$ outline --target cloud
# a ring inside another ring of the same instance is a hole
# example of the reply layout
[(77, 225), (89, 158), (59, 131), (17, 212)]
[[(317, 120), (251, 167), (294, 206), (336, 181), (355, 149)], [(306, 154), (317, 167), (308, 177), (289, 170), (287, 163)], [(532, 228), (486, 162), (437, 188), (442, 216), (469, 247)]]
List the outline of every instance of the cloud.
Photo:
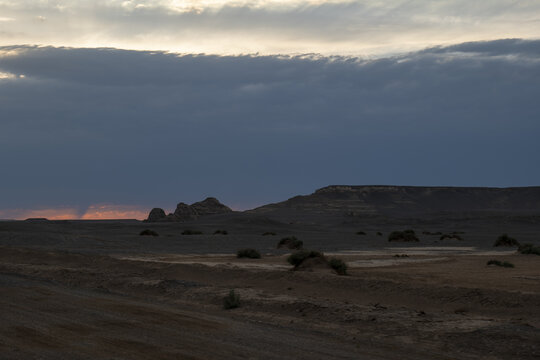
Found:
[(153, 1), (66, 1), (60, 2), (29, 0), (0, 1), (0, 12), (4, 18), (17, 20), (0, 23), (0, 32), (7, 34), (0, 39), (0, 46), (17, 43), (80, 47), (111, 47), (144, 50), (166, 50), (185, 53), (232, 54), (250, 53), (275, 54), (321, 53), (327, 55), (367, 55), (378, 56), (405, 51), (417, 50), (432, 45), (457, 43), (474, 40), (490, 40), (509, 37), (524, 38), (538, 38), (538, 27), (540, 20), (540, 4), (536, 1), (495, 0), (483, 2), (459, 0), (432, 1), (428, 0), (344, 1)]
[(515, 39), (434, 48), (381, 59), (311, 56), (225, 56), (181, 55), (163, 52), (16, 46), (0, 48), (0, 73), (13, 74), (0, 80), (0, 162), (2, 166), (2, 208), (35, 208), (38, 203), (50, 208), (64, 206), (85, 209), (95, 204), (118, 204), (149, 209), (156, 206), (172, 209), (178, 201), (193, 202), (212, 195), (230, 204), (257, 204), (278, 200), (333, 183), (380, 184), (510, 186), (539, 184), (540, 172), (535, 162), (540, 155), (538, 114), (540, 110), (540, 42)]

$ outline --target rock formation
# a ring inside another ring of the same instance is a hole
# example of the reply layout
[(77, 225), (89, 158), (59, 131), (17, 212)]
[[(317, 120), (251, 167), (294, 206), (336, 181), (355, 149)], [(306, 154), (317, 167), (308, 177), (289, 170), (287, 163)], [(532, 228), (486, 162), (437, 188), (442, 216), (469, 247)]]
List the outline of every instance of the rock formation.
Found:
[(166, 215), (163, 209), (159, 208), (153, 208), (149, 214), (147, 221), (150, 222), (154, 222), (162, 220), (166, 218)]
[(149, 222), (161, 222), (165, 221), (178, 222), (192, 220), (196, 219), (202, 216), (220, 214), (229, 213), (233, 211), (228, 207), (219, 202), (215, 197), (209, 197), (202, 201), (194, 203), (190, 205), (181, 202), (178, 204), (174, 213), (166, 215), (162, 209), (156, 208), (151, 211), (147, 220)]

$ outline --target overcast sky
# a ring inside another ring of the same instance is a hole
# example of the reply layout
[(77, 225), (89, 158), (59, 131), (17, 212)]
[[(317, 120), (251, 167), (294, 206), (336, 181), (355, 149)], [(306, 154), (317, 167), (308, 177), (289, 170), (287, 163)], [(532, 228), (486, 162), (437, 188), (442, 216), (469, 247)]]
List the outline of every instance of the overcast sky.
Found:
[(524, 186), (540, 184), (540, 39), (540, 3), (536, 1), (236, 1), (4, 1), (0, 1), (0, 218), (48, 217), (53, 218), (83, 218), (144, 217), (149, 209), (157, 206), (171, 212), (179, 201), (191, 203), (213, 195), (232, 208), (243, 209), (281, 200), (331, 184), (451, 185), (458, 186)]

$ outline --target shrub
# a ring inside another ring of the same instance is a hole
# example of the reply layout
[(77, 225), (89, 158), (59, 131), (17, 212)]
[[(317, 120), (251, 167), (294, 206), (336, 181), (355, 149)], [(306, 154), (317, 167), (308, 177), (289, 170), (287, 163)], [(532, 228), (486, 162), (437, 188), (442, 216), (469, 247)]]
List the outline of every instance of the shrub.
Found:
[(274, 232), (266, 232), (261, 235), (263, 236), (273, 236), (278, 235)]
[(379, 231), (375, 234), (378, 236), (382, 236), (383, 234), (383, 233)]
[(240, 295), (236, 294), (234, 290), (230, 290), (229, 294), (223, 299), (223, 305), (224, 309), (231, 309), (238, 308), (240, 305)]
[(529, 254), (540, 255), (540, 247), (537, 247), (531, 244), (522, 244), (524, 245), (519, 245), (518, 250), (519, 253), (524, 254)]
[(158, 233), (154, 231), (149, 229), (144, 229), (146, 230), (141, 231), (139, 235), (142, 236), (159, 236), (159, 234)]
[(367, 234), (363, 231), (359, 231), (355, 233), (358, 235), (365, 235)]
[(325, 255), (317, 251), (301, 250), (290, 255), (287, 259), (288, 262), (292, 265), (296, 267), (297, 267), (304, 261), (309, 258), (322, 257)]
[(395, 254), (394, 257), (399, 258), (407, 258), (410, 257), (406, 254)]
[(487, 263), (487, 265), (494, 265), (502, 267), (513, 268), (515, 267), (514, 264), (511, 263), (506, 261), (502, 262), (498, 260), (489, 260)]
[(347, 271), (348, 267), (346, 263), (340, 259), (336, 258), (330, 258), (329, 263), (330, 267), (336, 271), (338, 275), (347, 275)]
[(519, 242), (514, 238), (510, 237), (506, 234), (501, 234), (503, 235), (499, 236), (494, 244), (495, 247), (500, 246), (519, 246)]
[(225, 230), (216, 230), (214, 233), (214, 235), (219, 234), (224, 235), (228, 235), (228, 232)]
[(463, 238), (458, 235), (454, 233), (450, 234), (445, 234), (440, 237), (440, 240), (450, 239), (463, 240)]
[(248, 258), (257, 259), (261, 258), (261, 254), (256, 250), (251, 248), (246, 248), (248, 249), (242, 249), (237, 251), (237, 258)]
[(388, 238), (388, 241), (393, 241), (418, 242), (419, 240), (413, 230), (405, 230), (403, 231), (395, 231), (391, 232)]
[(204, 233), (202, 231), (194, 230), (186, 229), (188, 230), (185, 230), (180, 234), (185, 235), (200, 235)]
[(289, 249), (293, 249), (298, 250), (303, 248), (303, 241), (297, 239), (297, 238), (293, 236), (291, 237), (282, 238), (279, 242), (277, 246), (277, 248), (287, 247)]

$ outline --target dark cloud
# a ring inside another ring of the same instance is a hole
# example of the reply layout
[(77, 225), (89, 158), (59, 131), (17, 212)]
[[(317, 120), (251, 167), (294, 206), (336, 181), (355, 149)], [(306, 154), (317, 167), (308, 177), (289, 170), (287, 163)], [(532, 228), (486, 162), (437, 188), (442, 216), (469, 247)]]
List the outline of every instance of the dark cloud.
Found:
[(540, 41), (504, 40), (436, 48), (387, 59), (369, 60), (343, 57), (291, 56), (204, 56), (102, 49), (81, 49), (21, 46), (0, 49), (0, 68), (0, 73), (14, 74), (0, 79), (0, 162), (2, 166), (2, 208), (63, 205), (84, 208), (97, 203), (172, 207), (178, 201), (194, 201), (211, 194), (238, 206), (274, 201), (332, 183), (371, 184), (462, 185), (510, 186), (539, 184), (540, 172), (536, 162), (540, 155), (539, 135), (540, 91)]

